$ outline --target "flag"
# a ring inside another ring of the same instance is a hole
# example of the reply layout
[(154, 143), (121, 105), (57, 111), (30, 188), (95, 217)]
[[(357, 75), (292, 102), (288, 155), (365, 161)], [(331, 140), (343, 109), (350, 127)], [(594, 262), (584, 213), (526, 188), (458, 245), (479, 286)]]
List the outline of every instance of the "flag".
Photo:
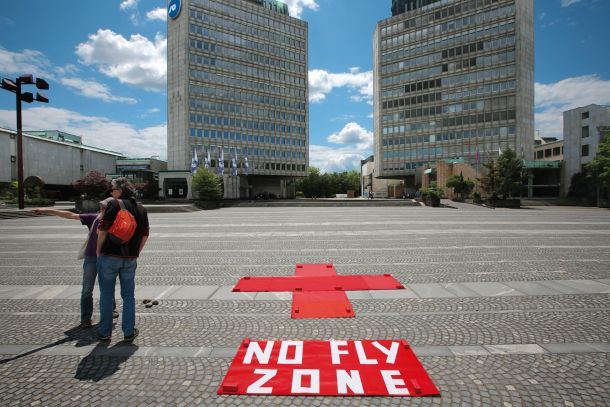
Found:
[(250, 169), (248, 160), (247, 156), (245, 157), (244, 158), (244, 172), (246, 176), (248, 176), (250, 172)]
[(234, 148), (233, 156), (231, 160), (231, 174), (232, 176), (236, 176), (238, 175), (237, 166), (237, 162), (236, 157), (237, 153), (235, 149)]
[(206, 169), (209, 169), (211, 165), (210, 152), (210, 151), (211, 148), (209, 146), (207, 152), (207, 156), (204, 160), (204, 164)]
[(476, 162), (479, 163), (479, 150), (480, 149), (476, 148)]
[(501, 147), (499, 147), (498, 150), (498, 155), (501, 156), (502, 154)]
[(191, 173), (194, 174), (197, 170), (198, 164), (199, 166), (199, 160), (198, 162), (196, 147), (193, 147), (193, 154), (191, 164)]
[(218, 174), (221, 175), (224, 173), (224, 149), (222, 146), (220, 149), (220, 156), (218, 164)]

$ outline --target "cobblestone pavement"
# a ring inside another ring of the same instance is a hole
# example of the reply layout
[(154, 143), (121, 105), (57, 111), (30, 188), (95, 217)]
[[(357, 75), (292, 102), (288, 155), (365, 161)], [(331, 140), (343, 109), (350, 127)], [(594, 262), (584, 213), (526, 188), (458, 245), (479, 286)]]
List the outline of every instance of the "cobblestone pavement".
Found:
[[(81, 267), (75, 255), (87, 232), (79, 223), (51, 217), (0, 220), (0, 405), (64, 405), (341, 406), (610, 406), (610, 211), (597, 209), (548, 207), (517, 210), (497, 210), (461, 205), (458, 210), (417, 207), (238, 208), (173, 214), (150, 213), (151, 237), (138, 265), (136, 298), (157, 298), (160, 304), (148, 309), (138, 300), (136, 321), (141, 333), (132, 346), (121, 342), (120, 318), (110, 346), (97, 343), (94, 329), (78, 329)], [(442, 394), (434, 398), (216, 396), (216, 391), (240, 343), (245, 336), (256, 339), (407, 339)], [(290, 319), (290, 293), (231, 293), (230, 288), (244, 275), (293, 275), (296, 263), (333, 263), (339, 274), (392, 274), (408, 288), (401, 291), (348, 293), (357, 317), (345, 319)]]

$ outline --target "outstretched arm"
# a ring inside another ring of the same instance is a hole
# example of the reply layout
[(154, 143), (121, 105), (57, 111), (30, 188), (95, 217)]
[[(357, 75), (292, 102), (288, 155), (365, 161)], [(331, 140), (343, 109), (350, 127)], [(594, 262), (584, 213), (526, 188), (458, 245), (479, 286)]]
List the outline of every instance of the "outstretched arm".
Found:
[(80, 220), (80, 215), (72, 212), (67, 211), (48, 208), (37, 208), (32, 211), (37, 214), (48, 214), (60, 217), (67, 219), (78, 220)]

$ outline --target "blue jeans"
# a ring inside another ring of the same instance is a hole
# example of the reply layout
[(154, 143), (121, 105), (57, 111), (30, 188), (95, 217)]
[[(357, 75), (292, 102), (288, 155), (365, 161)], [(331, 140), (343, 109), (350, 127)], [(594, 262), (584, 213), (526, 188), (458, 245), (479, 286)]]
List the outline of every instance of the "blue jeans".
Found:
[(123, 301), (122, 318), (122, 330), (125, 336), (129, 336), (134, 333), (135, 323), (135, 273), (137, 266), (137, 259), (127, 259), (103, 255), (98, 257), (97, 264), (98, 279), (100, 291), (100, 322), (98, 326), (98, 333), (102, 336), (110, 336), (112, 332), (112, 304), (114, 296), (115, 284), (118, 275), (121, 288), (121, 296)]
[[(81, 313), (81, 322), (92, 320), (93, 308), (93, 293), (95, 282), (97, 275), (97, 257), (85, 256), (83, 264), (83, 275), (81, 297), (80, 303)], [(113, 296), (113, 310), (116, 309), (116, 303)]]

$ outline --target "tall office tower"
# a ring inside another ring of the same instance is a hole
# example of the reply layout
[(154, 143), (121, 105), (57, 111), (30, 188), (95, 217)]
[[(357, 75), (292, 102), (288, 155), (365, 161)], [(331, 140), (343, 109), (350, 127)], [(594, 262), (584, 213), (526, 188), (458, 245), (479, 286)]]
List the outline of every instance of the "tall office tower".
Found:
[(375, 172), (377, 177), (405, 179), (407, 186), (414, 186), (416, 169), (444, 159), (462, 159), (466, 162), (486, 161), (497, 156), (498, 152), (509, 147), (529, 159), (533, 155), (534, 85), (533, 0), (394, 0), (392, 6), (394, 16), (378, 23), (373, 37), (374, 69)]
[[(306, 175), (308, 170), (308, 104), (307, 71), (308, 27), (306, 22), (289, 16), (287, 5), (274, 0), (170, 0), (168, 11), (168, 169), (175, 171), (189, 171), (195, 150), (201, 166), (209, 164), (212, 170), (224, 174), (225, 198), (246, 198), (264, 192), (281, 197), (295, 196), (294, 177)], [(219, 168), (223, 158), (224, 172)]]

